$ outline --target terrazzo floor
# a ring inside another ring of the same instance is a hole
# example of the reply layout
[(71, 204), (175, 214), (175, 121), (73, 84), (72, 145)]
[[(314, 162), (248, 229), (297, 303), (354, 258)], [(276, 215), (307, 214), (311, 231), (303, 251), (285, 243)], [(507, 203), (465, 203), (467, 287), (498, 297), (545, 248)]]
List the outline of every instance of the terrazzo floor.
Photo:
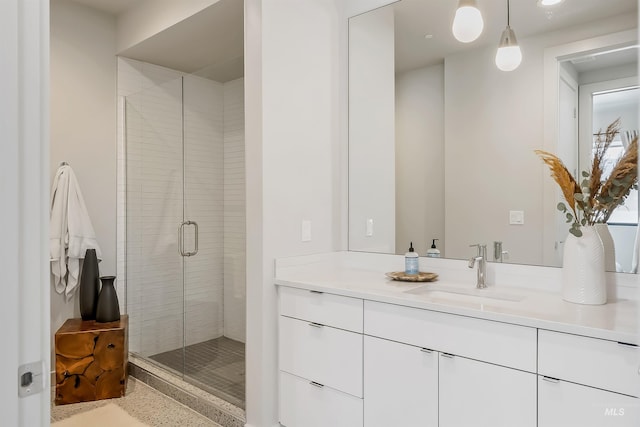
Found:
[(245, 344), (225, 337), (221, 337), (188, 346), (183, 349), (178, 349), (150, 356), (151, 359), (178, 372), (184, 372), (186, 380), (194, 383), (206, 391), (227, 401), (241, 408), (245, 407)]
[[(130, 376), (129, 376), (125, 397), (57, 406), (52, 403), (51, 414), (51, 422), (59, 421), (89, 410), (112, 403), (116, 404), (133, 417), (150, 426), (211, 427), (223, 427), (218, 424)], [(54, 398), (54, 390), (52, 390), (52, 402)]]

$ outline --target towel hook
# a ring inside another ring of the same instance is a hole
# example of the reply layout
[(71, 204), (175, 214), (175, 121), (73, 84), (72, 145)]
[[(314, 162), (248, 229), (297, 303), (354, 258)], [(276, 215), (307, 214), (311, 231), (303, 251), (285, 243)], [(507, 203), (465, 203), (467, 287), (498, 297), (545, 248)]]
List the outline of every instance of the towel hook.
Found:
[(69, 163), (65, 161), (61, 161), (63, 162), (60, 162), (59, 166), (61, 167), (64, 166), (68, 166), (69, 164)]

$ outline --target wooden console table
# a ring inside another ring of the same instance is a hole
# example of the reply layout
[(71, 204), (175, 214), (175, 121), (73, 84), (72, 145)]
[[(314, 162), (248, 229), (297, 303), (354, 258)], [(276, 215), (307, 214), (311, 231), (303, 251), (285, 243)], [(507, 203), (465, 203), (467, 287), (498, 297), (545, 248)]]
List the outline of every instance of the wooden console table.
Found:
[(124, 396), (126, 387), (128, 354), (128, 338), (127, 334), (128, 316), (123, 314), (119, 321), (104, 323), (79, 319), (69, 319), (59, 328), (55, 335), (56, 371), (56, 389), (55, 404), (64, 404), (104, 399)]

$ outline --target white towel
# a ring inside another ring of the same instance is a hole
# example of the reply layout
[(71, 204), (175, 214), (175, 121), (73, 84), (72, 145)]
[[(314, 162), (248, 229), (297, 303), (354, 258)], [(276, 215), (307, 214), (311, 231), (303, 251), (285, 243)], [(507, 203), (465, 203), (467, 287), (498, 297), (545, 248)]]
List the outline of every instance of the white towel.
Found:
[(64, 165), (59, 167), (54, 179), (51, 193), (50, 230), (50, 252), (51, 270), (54, 286), (57, 292), (61, 294), (64, 292), (67, 298), (71, 297), (78, 283), (80, 270), (80, 259), (84, 258), (86, 250), (92, 248), (96, 250), (97, 257), (101, 260), (101, 253), (89, 215), (79, 186), (74, 173), (70, 166)]

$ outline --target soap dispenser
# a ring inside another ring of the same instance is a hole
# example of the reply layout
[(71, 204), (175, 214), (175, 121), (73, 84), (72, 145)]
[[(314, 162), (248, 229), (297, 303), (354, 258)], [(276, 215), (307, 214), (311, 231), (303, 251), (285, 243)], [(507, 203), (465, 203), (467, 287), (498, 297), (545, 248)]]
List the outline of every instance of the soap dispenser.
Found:
[(405, 254), (405, 274), (410, 275), (419, 275), (419, 255), (415, 252), (411, 241), (409, 250)]
[(430, 248), (430, 249), (427, 250), (427, 257), (431, 257), (436, 258), (440, 257), (440, 250), (436, 248), (436, 246), (435, 241), (440, 239), (432, 239), (432, 244)]

